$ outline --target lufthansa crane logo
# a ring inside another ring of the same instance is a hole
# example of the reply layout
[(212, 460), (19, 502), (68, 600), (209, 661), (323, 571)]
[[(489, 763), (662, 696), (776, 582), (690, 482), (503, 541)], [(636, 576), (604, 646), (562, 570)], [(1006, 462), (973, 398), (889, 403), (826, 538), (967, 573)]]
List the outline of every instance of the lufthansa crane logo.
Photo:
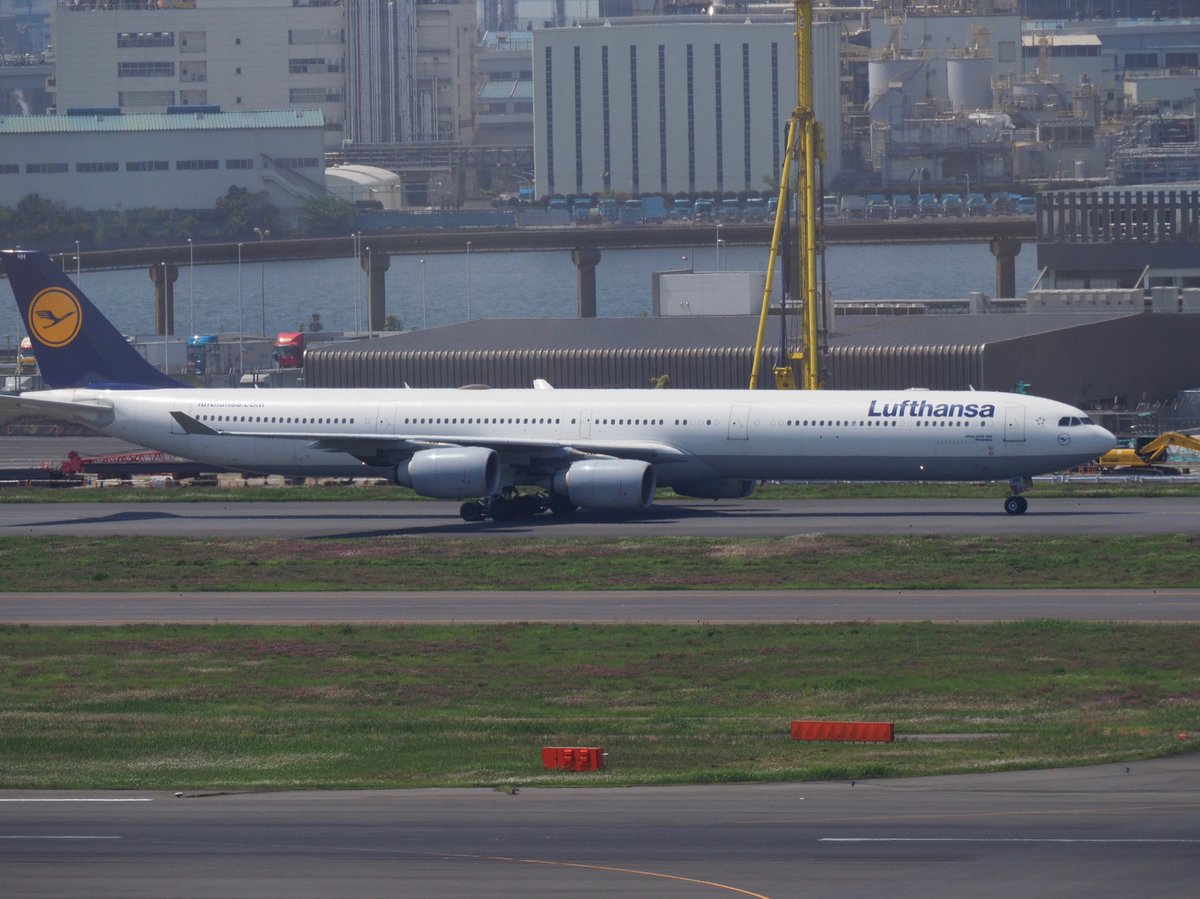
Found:
[(30, 305), (27, 317), (30, 335), (44, 345), (55, 348), (63, 347), (71, 343), (77, 336), (81, 328), (82, 309), (79, 300), (69, 291), (59, 287), (52, 287), (43, 290), (36, 295)]

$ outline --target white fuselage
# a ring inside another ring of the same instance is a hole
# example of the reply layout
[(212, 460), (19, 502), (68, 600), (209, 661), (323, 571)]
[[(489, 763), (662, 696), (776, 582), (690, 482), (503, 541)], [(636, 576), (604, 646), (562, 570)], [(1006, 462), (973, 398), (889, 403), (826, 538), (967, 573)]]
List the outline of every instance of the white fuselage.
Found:
[[(401, 437), (434, 445), (464, 443), (493, 447), (503, 455), (509, 446), (561, 447), (598, 456), (649, 458), (647, 446), (672, 448), (677, 454), (654, 461), (658, 485), (670, 486), (708, 479), (1003, 480), (1065, 469), (1095, 458), (1115, 444), (1113, 436), (1073, 407), (1048, 399), (1008, 393), (945, 391), (822, 391), (461, 389), (263, 389), (99, 391), (67, 388), (24, 395), (23, 399), (79, 403), (98, 400), (112, 404), (112, 417), (98, 428), (111, 436), (215, 466), (270, 473), (339, 476), (368, 473), (358, 454), (311, 447), (312, 440), (341, 436), (368, 445)], [(179, 411), (221, 435), (187, 433), (170, 413)]]

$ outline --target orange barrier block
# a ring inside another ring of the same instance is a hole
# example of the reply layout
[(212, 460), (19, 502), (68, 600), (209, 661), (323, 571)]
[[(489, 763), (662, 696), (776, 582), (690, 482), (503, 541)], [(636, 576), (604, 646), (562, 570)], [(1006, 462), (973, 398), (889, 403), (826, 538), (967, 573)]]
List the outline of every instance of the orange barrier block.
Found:
[(825, 721), (792, 721), (791, 726), (791, 736), (793, 740), (856, 742), (894, 742), (894, 723)]
[(544, 769), (559, 769), (573, 771), (599, 770), (604, 768), (605, 751), (599, 747), (542, 747), (542, 761)]

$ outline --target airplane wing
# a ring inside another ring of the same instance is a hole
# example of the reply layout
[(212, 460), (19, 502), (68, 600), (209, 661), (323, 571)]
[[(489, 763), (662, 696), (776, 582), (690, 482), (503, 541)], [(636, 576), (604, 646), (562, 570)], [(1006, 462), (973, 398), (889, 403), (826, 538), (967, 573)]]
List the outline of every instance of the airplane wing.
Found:
[(653, 441), (606, 441), (587, 439), (569, 442), (488, 436), (439, 435), (431, 433), (363, 434), (296, 432), (270, 432), (215, 429), (180, 411), (172, 411), (171, 415), (186, 433), (207, 436), (234, 436), (286, 440), (303, 440), (313, 449), (351, 454), (356, 457), (376, 460), (387, 457), (406, 458), (421, 450), (439, 446), (478, 446), (493, 449), (507, 461), (524, 466), (533, 464), (554, 470), (584, 458), (615, 458), (636, 459), (656, 464), (683, 461), (690, 455), (672, 445)]

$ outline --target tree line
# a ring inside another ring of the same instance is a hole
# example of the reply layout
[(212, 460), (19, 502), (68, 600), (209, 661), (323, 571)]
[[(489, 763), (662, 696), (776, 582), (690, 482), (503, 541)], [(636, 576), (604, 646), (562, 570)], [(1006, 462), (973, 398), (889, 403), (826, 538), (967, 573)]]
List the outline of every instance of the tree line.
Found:
[(305, 205), (295, 223), (284, 219), (265, 191), (253, 193), (243, 188), (232, 187), (209, 209), (193, 210), (148, 208), (89, 210), (71, 207), (30, 193), (13, 208), (0, 206), (0, 246), (23, 246), (52, 252), (73, 249), (78, 241), (90, 248), (114, 248), (132, 246), (181, 244), (190, 239), (196, 242), (228, 242), (257, 239), (255, 228), (269, 229), (274, 237), (315, 237), (350, 233), (353, 229), (355, 212), (353, 204), (332, 196), (314, 198)]

